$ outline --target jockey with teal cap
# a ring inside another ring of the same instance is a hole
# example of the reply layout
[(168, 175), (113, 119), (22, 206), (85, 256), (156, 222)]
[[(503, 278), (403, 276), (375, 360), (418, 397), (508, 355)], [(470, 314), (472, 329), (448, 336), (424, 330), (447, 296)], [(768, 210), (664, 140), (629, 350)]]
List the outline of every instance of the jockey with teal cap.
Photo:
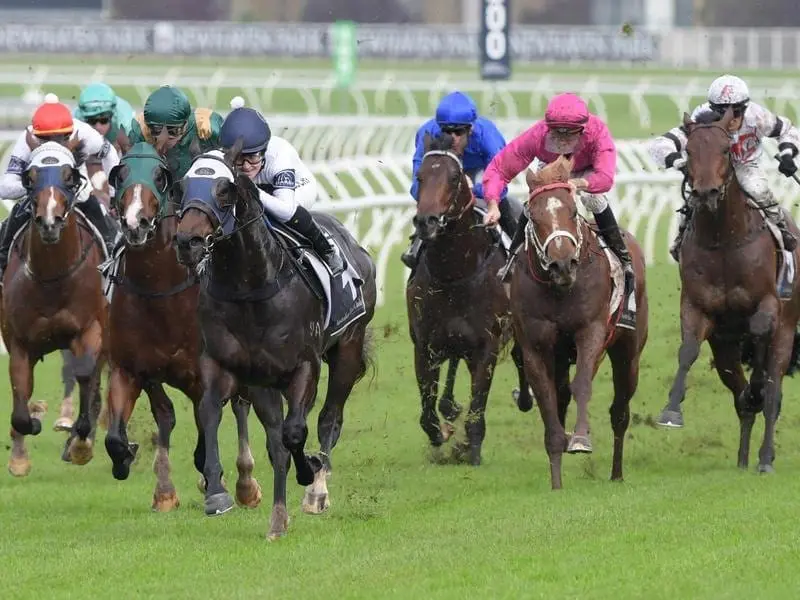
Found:
[[(444, 133), (449, 134), (455, 138), (454, 148), (461, 152), (464, 172), (473, 180), (473, 194), (476, 198), (483, 199), (483, 186), (479, 175), (506, 144), (505, 139), (496, 126), (488, 119), (478, 115), (477, 105), (467, 94), (457, 91), (444, 96), (436, 109), (435, 118), (428, 120), (418, 129), (415, 141), (416, 147), (413, 159), (412, 185), (409, 191), (416, 202), (418, 199), (418, 188), (417, 173), (425, 154), (424, 142), (426, 134), (435, 137)], [(506, 201), (498, 204), (489, 204), (484, 224), (493, 225), (499, 221), (501, 227), (509, 237), (513, 237), (516, 224)], [(403, 263), (410, 268), (415, 267), (423, 241), (412, 234), (412, 243), (402, 256)], [(504, 188), (501, 199), (505, 200), (508, 188)]]
[(78, 105), (73, 112), (74, 118), (87, 123), (102, 135), (122, 153), (126, 152), (130, 146), (129, 137), (134, 116), (134, 111), (131, 105), (125, 100), (117, 96), (111, 87), (103, 83), (91, 83), (81, 91), (78, 101)]

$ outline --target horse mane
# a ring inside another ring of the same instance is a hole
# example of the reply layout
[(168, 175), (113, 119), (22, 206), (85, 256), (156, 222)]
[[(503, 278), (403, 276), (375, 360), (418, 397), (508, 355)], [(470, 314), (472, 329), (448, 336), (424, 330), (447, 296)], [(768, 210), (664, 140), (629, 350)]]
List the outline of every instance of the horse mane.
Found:
[(574, 160), (561, 155), (557, 160), (545, 166), (536, 172), (528, 170), (526, 174), (526, 181), (531, 191), (537, 188), (556, 183), (567, 183), (570, 178), (574, 164)]
[(428, 136), (426, 134), (426, 143), (425, 147), (427, 151), (435, 150), (436, 151), (452, 151), (455, 141), (454, 137), (447, 133), (442, 133), (434, 137)]
[(722, 119), (722, 115), (714, 111), (709, 110), (702, 112), (695, 116), (693, 123), (698, 124), (705, 125), (715, 123)]

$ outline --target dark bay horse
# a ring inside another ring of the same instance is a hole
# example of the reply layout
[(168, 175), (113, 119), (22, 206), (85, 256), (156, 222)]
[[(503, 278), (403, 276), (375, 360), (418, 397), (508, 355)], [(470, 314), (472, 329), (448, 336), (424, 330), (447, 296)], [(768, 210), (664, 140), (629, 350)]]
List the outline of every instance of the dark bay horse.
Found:
[[(477, 224), (473, 207), (475, 202), (460, 156), (463, 149), (453, 148), (454, 138), (445, 134), (437, 138), (425, 137), (425, 153), (419, 171), (419, 202), (413, 220), (418, 236), (427, 243), (419, 264), (407, 285), (406, 295), (410, 334), (414, 347), (415, 371), (422, 402), (420, 424), (434, 448), (440, 447), (453, 431), (452, 422), (458, 418), (461, 408), (452, 398), (452, 385), (458, 360), (466, 360), (471, 376), (471, 403), (465, 422), (467, 440), (456, 448), (457, 454), (465, 457), (468, 449), (470, 464), (479, 465), (481, 461), (481, 448), (485, 435), (485, 410), (499, 352), (510, 341), (512, 334), (508, 297), (502, 283), (495, 275), (505, 262), (502, 251), (485, 228)], [(438, 405), (447, 423), (441, 425), (436, 409), (441, 363), (450, 360), (445, 394)], [(522, 367), (521, 352), (515, 344), (512, 354), (519, 373), (521, 396), (519, 402), (531, 404)]]
[(74, 464), (82, 465), (90, 462), (97, 415), (101, 404), (99, 390), (101, 368), (103, 364), (103, 338), (107, 317), (107, 304), (97, 268), (104, 258), (103, 249), (82, 215), (75, 208), (75, 196), (81, 184), (73, 153), (77, 149), (74, 141), (67, 147), (48, 141), (34, 149), (23, 179), (31, 204), (31, 222), (12, 245), (8, 267), (5, 273), (2, 302), (2, 334), (9, 353), (9, 366), (13, 397), (13, 410), (11, 419), (13, 444), (8, 470), (15, 476), (26, 476), (31, 469), (23, 435), (39, 435), (41, 428), (42, 406), (27, 406), (33, 390), (33, 372), (35, 363), (54, 350), (69, 348), (75, 356), (75, 373), (80, 389), (79, 417), (73, 426), (67, 453)]
[[(288, 520), (286, 508), (286, 482), (290, 454), (294, 461), (298, 484), (308, 486), (303, 503), (305, 512), (322, 512), (329, 503), (325, 479), (331, 468), (330, 455), (341, 433), (344, 405), (355, 383), (364, 375), (368, 364), (368, 325), (374, 313), (376, 297), (375, 268), (369, 256), (335, 218), (321, 213), (314, 217), (334, 237), (362, 277), (366, 312), (332, 340), (325, 329), (325, 305), (300, 275), (299, 265), (278, 239), (276, 232), (266, 223), (257, 188), (248, 178), (233, 171), (241, 150), (241, 140), (225, 155), (217, 151), (198, 156), (184, 181), (181, 212), (176, 240), (180, 262), (194, 268), (204, 259), (199, 315), (204, 344), (200, 365), (204, 386), (200, 412), (205, 438), (206, 513), (213, 514), (227, 509), (232, 502), (220, 483), (221, 471), (217, 435), (223, 403), (246, 386), (261, 386), (272, 389), (271, 395), (250, 400), (267, 433), (268, 453), (274, 469), (274, 501), (268, 537), (273, 539), (286, 533)], [(310, 457), (303, 453), (308, 433), (306, 418), (315, 401), (322, 360), (326, 360), (329, 368), (328, 392), (319, 418), (318, 431), (321, 448), (319, 457)], [(280, 391), (287, 400), (289, 410), (284, 421)]]
[[(636, 330), (615, 327), (622, 306), (610, 316), (610, 301), (613, 293), (611, 270), (595, 233), (578, 213), (573, 190), (568, 182), (572, 169), (572, 161), (562, 157), (536, 173), (528, 172), (527, 181), (531, 192), (527, 208), (530, 221), (526, 233), (525, 267), (515, 270), (511, 284), (511, 307), (516, 338), (522, 348), (526, 375), (538, 404), (545, 428), (545, 446), (550, 462), (552, 489), (562, 488), (561, 462), (563, 453), (592, 453), (588, 412), (593, 380), (606, 352), (610, 357), (613, 373), (614, 397), (609, 411), (614, 440), (611, 480), (622, 480), (624, 436), (629, 423), (629, 403), (637, 388), (640, 358), (648, 334), (648, 313), (644, 259), (640, 246), (627, 231), (624, 235), (635, 268), (637, 317)], [(566, 413), (573, 393), (577, 404), (577, 422), (573, 435), (568, 439), (565, 430)], [(576, 365), (575, 377), (570, 384), (569, 373), (571, 363)]]
[[(110, 174), (110, 180), (116, 191), (115, 210), (121, 224), (125, 245), (119, 266), (111, 276), (115, 284), (110, 309), (107, 345), (111, 370), (108, 396), (109, 422), (105, 445), (113, 464), (112, 472), (116, 479), (127, 479), (137, 446), (128, 442), (127, 425), (140, 392), (146, 391), (158, 430), (157, 447), (153, 468), (157, 478), (152, 507), (156, 511), (166, 512), (179, 506), (179, 498), (170, 477), (169, 445), (171, 433), (175, 425), (174, 407), (164, 388), (164, 383), (181, 390), (192, 402), (199, 436), (193, 457), (196, 467), (202, 476), (205, 457), (204, 440), (199, 415), (203, 389), (199, 366), (201, 342), (197, 314), (199, 295), (199, 282), (194, 271), (178, 263), (173, 241), (177, 230), (175, 206), (170, 200), (171, 175), (166, 164), (150, 144), (142, 142), (135, 145)], [(232, 404), (239, 432), (238, 478), (235, 496), (240, 505), (254, 507), (261, 501), (261, 490), (256, 480), (251, 477), (254, 463), (247, 436), (247, 420), (249, 405), (237, 399)]]
[[(748, 468), (750, 440), (756, 414), (763, 411), (765, 422), (764, 438), (759, 453), (758, 472), (773, 472), (775, 424), (779, 413), (782, 381), (791, 360), (800, 310), (800, 287), (795, 283), (791, 298), (781, 301), (776, 286), (777, 257), (775, 242), (758, 210), (752, 207), (739, 184), (730, 158), (728, 126), (735, 116), (729, 109), (723, 117), (712, 114), (696, 123), (684, 114), (684, 126), (687, 132), (688, 178), (691, 191), (688, 200), (693, 209), (680, 254), (681, 296), (681, 343), (678, 355), (678, 367), (669, 395), (669, 402), (657, 421), (661, 426), (680, 427), (684, 425), (680, 405), (685, 396), (688, 371), (698, 357), (703, 341), (708, 340), (719, 377), (732, 394), (740, 424), (739, 467)], [(742, 368), (742, 346), (749, 347), (752, 374), (748, 384)], [(799, 231), (790, 216), (785, 215), (790, 229), (797, 237)], [(795, 250), (794, 255), (797, 262), (800, 250)]]

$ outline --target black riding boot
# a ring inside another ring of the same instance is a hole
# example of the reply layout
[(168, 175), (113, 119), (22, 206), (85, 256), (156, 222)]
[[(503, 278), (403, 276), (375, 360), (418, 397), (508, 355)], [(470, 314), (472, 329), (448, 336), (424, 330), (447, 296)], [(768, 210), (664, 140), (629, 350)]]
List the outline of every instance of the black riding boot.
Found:
[(401, 261), (410, 269), (414, 270), (418, 263), (419, 253), (423, 244), (423, 242), (415, 233), (410, 236), (411, 244), (401, 256)]
[(508, 281), (512, 267), (519, 249), (524, 240), (525, 230), (528, 222), (528, 218), (523, 210), (513, 233), (509, 250), (509, 256), (506, 263), (497, 274), (504, 283)]
[(331, 270), (333, 277), (343, 272), (346, 267), (343, 258), (339, 253), (337, 248), (328, 238), (325, 233), (319, 227), (308, 210), (301, 206), (298, 206), (296, 212), (288, 224), (305, 237), (309, 239), (314, 249), (322, 258)]
[(635, 288), (635, 276), (630, 255), (625, 244), (622, 234), (612, 210), (608, 205), (603, 212), (594, 214), (595, 221), (601, 234), (614, 254), (618, 257), (622, 264), (624, 276), (625, 296), (623, 300), (623, 311), (618, 325), (631, 329), (635, 328), (635, 312), (632, 307), (634, 306), (629, 300)]
[(516, 222), (512, 214), (510, 202), (508, 201), (501, 201), (499, 204), (500, 215), (499, 224), (502, 229), (510, 239), (513, 239), (516, 233)]
[(11, 244), (14, 237), (30, 218), (30, 214), (29, 203), (25, 200), (19, 200), (13, 207), (7, 219), (3, 222), (2, 229), (0, 229), (0, 286), (2, 286), (4, 273), (7, 267)]
[(86, 201), (78, 205), (80, 209), (97, 229), (101, 234), (105, 243), (107, 252), (109, 256), (113, 255), (117, 232), (110, 224), (103, 211), (99, 201), (94, 195), (90, 195)]
[(690, 213), (687, 207), (679, 222), (677, 235), (670, 249), (670, 254), (676, 262), (679, 262), (680, 250), (685, 232), (687, 228), (690, 217)]

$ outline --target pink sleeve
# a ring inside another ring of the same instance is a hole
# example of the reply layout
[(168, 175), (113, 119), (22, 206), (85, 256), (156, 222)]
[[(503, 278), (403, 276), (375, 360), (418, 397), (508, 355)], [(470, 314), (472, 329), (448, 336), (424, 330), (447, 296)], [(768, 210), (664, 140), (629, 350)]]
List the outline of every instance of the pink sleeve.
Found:
[(592, 171), (587, 177), (587, 192), (595, 194), (600, 194), (608, 192), (614, 185), (616, 171), (617, 153), (615, 144), (609, 130), (605, 124), (599, 123), (592, 160)]
[(503, 148), (492, 160), (484, 172), (483, 185), (484, 199), (488, 202), (499, 203), (504, 187), (536, 158), (541, 145), (544, 128), (538, 122), (518, 136)]

